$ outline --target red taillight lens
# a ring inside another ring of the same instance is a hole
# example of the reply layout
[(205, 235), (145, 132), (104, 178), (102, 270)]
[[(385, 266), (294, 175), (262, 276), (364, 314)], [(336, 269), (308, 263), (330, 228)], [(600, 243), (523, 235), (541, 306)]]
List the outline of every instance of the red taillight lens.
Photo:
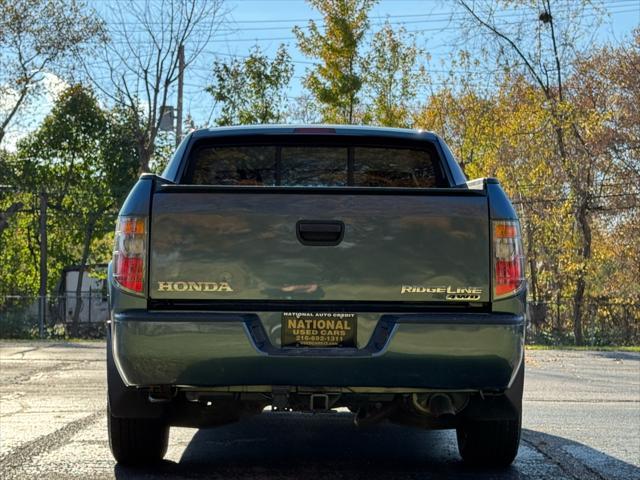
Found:
[(146, 241), (145, 237), (146, 227), (144, 218), (134, 217), (119, 217), (117, 224), (115, 236), (115, 244), (113, 260), (113, 276), (116, 282), (124, 289), (136, 293), (142, 293), (144, 288), (144, 273), (146, 249)]
[(519, 225), (517, 221), (494, 221), (493, 225), (494, 259), (493, 257), (494, 275), (494, 298), (501, 298), (514, 294), (524, 283), (524, 262)]

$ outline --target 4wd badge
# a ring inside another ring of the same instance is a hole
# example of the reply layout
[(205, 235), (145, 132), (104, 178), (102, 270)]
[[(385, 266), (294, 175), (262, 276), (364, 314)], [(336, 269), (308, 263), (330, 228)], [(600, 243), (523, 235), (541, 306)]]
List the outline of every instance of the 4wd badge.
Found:
[(476, 301), (480, 300), (482, 292), (482, 288), (476, 287), (453, 287), (449, 285), (447, 286), (427, 286), (401, 285), (401, 294), (445, 294), (445, 299), (452, 301)]

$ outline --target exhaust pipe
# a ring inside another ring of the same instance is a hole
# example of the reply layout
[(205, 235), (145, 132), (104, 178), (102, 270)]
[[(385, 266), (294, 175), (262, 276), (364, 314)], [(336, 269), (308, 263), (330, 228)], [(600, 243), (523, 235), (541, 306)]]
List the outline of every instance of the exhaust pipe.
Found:
[(431, 396), (429, 400), (429, 409), (434, 417), (438, 418), (444, 415), (455, 415), (456, 411), (455, 410), (450, 396), (446, 394), (439, 394), (439, 393)]
[(412, 396), (412, 405), (418, 412), (430, 415), (436, 418), (446, 415), (455, 415), (457, 412), (452, 399), (450, 395), (445, 393), (437, 393), (427, 396), (414, 393)]

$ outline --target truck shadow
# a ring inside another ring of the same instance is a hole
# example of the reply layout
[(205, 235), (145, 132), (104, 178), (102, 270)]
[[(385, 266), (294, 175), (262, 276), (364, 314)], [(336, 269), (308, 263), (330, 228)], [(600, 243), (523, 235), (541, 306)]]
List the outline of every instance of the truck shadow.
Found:
[(466, 466), (458, 457), (454, 431), (428, 431), (386, 424), (360, 429), (353, 426), (351, 414), (341, 413), (320, 415), (266, 413), (233, 425), (207, 430), (199, 430), (186, 446), (178, 462), (166, 461), (152, 469), (138, 469), (115, 466), (115, 477), (119, 479), (146, 478), (253, 478), (257, 479), (340, 478), (375, 480), (393, 478), (467, 478), (516, 479), (533, 477), (582, 478), (640, 478), (640, 469), (589, 447), (566, 439), (528, 430), (523, 430), (523, 440), (518, 457), (512, 466), (506, 469), (476, 469)]

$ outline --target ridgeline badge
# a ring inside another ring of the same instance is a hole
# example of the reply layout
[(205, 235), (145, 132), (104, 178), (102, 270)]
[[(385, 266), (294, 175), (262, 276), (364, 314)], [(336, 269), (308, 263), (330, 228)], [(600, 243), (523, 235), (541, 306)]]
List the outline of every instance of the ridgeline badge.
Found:
[(227, 281), (218, 282), (202, 282), (180, 281), (158, 281), (158, 286), (157, 290), (163, 292), (185, 292), (189, 291), (206, 292), (232, 292), (234, 291)]
[(479, 300), (483, 290), (478, 287), (457, 287), (455, 288), (451, 286), (424, 286), (402, 285), (401, 288), (401, 294), (445, 294), (445, 300), (466, 301), (475, 301)]

